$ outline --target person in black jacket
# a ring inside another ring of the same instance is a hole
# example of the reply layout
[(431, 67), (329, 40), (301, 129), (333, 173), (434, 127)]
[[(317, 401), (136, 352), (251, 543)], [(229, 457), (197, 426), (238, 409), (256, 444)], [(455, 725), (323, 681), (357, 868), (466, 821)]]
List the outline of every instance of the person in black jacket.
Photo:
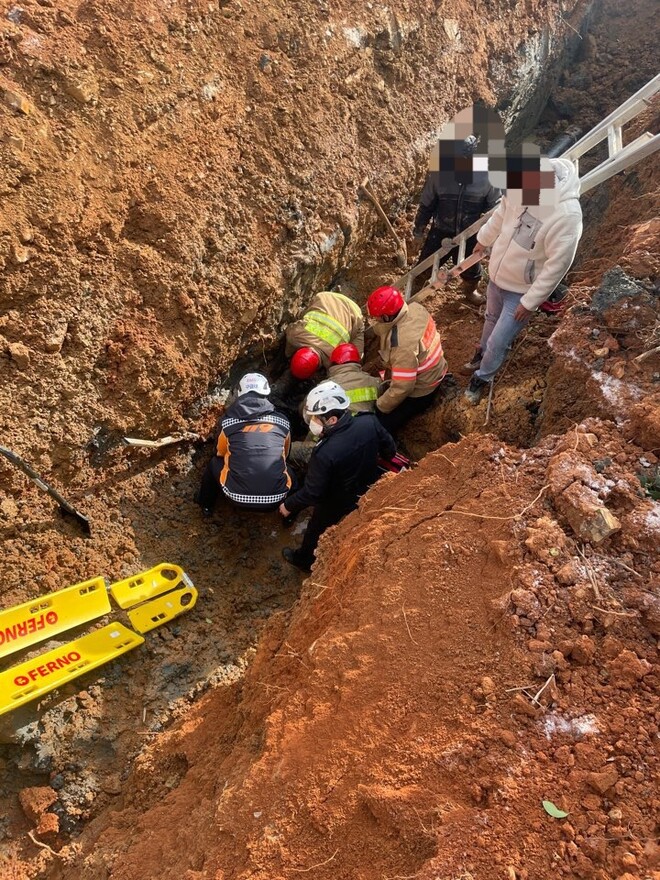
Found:
[(293, 488), (293, 477), (287, 466), (286, 460), (291, 442), (289, 420), (278, 412), (268, 398), (270, 388), (267, 379), (259, 373), (248, 373), (241, 379), (235, 391), (236, 399), (223, 416), (217, 443), (217, 453), (211, 460), (203, 476), (198, 500), (205, 516), (210, 516), (219, 493), (238, 506), (256, 510), (274, 510)]
[(379, 476), (378, 457), (390, 459), (396, 454), (395, 442), (373, 414), (363, 413), (352, 415), (349, 411), (350, 402), (344, 390), (335, 382), (325, 381), (311, 391), (306, 400), (305, 408), (311, 431), (321, 438), (312, 452), (304, 487), (289, 496), (279, 507), (280, 514), (286, 518), (296, 514), (308, 507), (313, 507), (313, 513), (299, 549), (284, 548), (283, 555), (287, 562), (305, 571), (309, 571), (314, 560), (314, 553), (321, 534), (357, 507), (358, 499)]
[[(430, 166), (415, 220), (413, 235), (416, 241), (420, 241), (429, 222), (433, 222), (421, 250), (418, 262), (422, 261), (441, 247), (444, 239), (451, 239), (469, 226), (497, 204), (502, 193), (491, 185), (486, 171), (478, 172), (473, 170), (473, 157), (479, 141), (473, 134), (463, 140), (439, 140), (431, 156)], [(477, 263), (462, 273), (462, 292), (468, 301), (477, 304), (485, 300), (475, 292), (481, 276), (481, 265)], [(440, 266), (452, 258), (456, 263), (458, 252), (457, 246), (440, 260)], [(466, 257), (471, 254), (476, 242), (476, 235), (469, 238), (466, 244)]]

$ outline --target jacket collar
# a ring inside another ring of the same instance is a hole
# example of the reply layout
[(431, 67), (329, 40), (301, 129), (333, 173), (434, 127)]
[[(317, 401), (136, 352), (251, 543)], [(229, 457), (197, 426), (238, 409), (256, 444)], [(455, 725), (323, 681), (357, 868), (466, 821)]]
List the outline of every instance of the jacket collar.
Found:
[(409, 310), (409, 305), (405, 302), (397, 316), (392, 322), (375, 322), (372, 326), (375, 333), (380, 336), (385, 336), (389, 334), (393, 327), (394, 327), (401, 323), (407, 315)]
[(351, 412), (347, 410), (340, 418), (336, 424), (324, 430), (323, 435), (323, 439), (326, 439), (331, 436), (344, 430), (352, 423), (353, 419)]
[(274, 407), (270, 400), (266, 397), (259, 395), (255, 392), (248, 392), (236, 400), (226, 411), (226, 416), (241, 419), (247, 419), (262, 416), (274, 412)]

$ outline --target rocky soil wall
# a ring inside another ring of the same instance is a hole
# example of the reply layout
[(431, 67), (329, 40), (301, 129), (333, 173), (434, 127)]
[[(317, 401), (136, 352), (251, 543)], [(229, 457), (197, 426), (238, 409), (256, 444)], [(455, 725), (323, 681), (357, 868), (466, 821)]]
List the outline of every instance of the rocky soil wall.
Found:
[(118, 4), (104, 0), (58, 3), (31, 1), (8, 8), (0, 23), (1, 157), (4, 172), (0, 197), (0, 370), (0, 436), (68, 480), (81, 465), (81, 447), (128, 430), (155, 435), (180, 426), (187, 410), (249, 345), (269, 346), (278, 328), (313, 290), (327, 282), (373, 221), (371, 209), (358, 201), (358, 185), (367, 173), (386, 204), (404, 198), (425, 158), (427, 146), (441, 123), (477, 98), (510, 102), (509, 122), (532, 94), (545, 93), (590, 4), (531, 1), (523, 6), (499, 0), (484, 10), (462, 0), (440, 5), (426, 0), (404, 0), (388, 6), (344, 2), (246, 3), (239, 0)]

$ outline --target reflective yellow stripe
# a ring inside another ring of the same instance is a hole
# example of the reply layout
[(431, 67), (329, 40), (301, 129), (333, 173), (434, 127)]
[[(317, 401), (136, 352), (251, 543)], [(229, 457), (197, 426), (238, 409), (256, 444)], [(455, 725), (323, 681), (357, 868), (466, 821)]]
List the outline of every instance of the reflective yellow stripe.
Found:
[(304, 315), (304, 322), (305, 330), (310, 333), (327, 342), (334, 347), (343, 342), (348, 342), (350, 339), (350, 335), (347, 329), (339, 322), (325, 313), (315, 310), (311, 310)]
[(352, 403), (359, 403), (373, 401), (378, 398), (378, 392), (376, 387), (363, 387), (346, 391), (347, 396)]

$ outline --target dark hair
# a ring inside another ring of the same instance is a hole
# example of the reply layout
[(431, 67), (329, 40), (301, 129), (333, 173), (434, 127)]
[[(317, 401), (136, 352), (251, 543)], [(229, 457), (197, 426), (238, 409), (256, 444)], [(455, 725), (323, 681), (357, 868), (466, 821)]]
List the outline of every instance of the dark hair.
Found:
[(506, 168), (507, 174), (521, 173), (524, 171), (539, 171), (541, 166), (540, 163), (541, 159), (540, 155), (525, 155), (512, 151), (506, 155)]
[(336, 409), (325, 413), (322, 417), (324, 421), (334, 416), (338, 419), (342, 417), (347, 410), (345, 409), (342, 410)]

